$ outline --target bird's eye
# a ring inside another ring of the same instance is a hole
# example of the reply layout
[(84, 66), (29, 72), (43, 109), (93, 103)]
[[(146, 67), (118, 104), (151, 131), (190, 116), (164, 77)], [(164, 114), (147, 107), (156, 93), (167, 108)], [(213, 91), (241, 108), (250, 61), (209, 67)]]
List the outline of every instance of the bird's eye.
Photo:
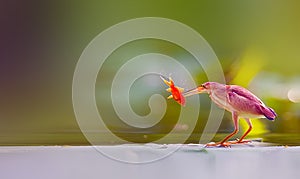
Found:
[(200, 86), (206, 89), (205, 85), (201, 84), (203, 85)]

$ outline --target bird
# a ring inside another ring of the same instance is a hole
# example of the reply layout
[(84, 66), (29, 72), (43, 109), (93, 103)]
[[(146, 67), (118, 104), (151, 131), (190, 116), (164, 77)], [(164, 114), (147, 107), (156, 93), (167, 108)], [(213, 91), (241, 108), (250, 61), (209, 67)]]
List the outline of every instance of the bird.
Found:
[[(272, 121), (274, 121), (277, 116), (276, 112), (272, 108), (268, 107), (256, 96), (248, 90), (240, 86), (236, 85), (229, 85), (223, 84), (216, 82), (205, 82), (199, 86), (182, 93), (183, 98), (194, 95), (202, 93), (207, 93), (213, 102), (219, 107), (231, 112), (234, 126), (234, 131), (219, 142), (206, 144), (207, 147), (212, 146), (218, 146), (229, 147), (231, 144), (246, 143), (250, 141), (243, 139), (249, 134), (253, 127), (251, 122), (251, 118), (266, 118)], [(239, 119), (243, 117), (249, 126), (246, 132), (242, 135), (240, 139), (233, 141), (227, 142), (231, 137), (238, 133), (239, 129)]]

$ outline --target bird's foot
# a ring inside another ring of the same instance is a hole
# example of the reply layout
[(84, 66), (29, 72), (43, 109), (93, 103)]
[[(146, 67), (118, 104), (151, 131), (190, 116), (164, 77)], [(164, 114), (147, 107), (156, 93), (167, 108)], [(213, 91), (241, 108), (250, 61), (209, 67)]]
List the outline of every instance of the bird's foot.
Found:
[(249, 140), (240, 140), (242, 141), (238, 141), (238, 143), (251, 143), (253, 141)]
[(234, 144), (241, 144), (250, 143), (253, 141), (249, 140), (243, 140), (237, 139), (234, 141), (228, 141), (229, 143)]
[(220, 142), (216, 142), (218, 143), (213, 142), (206, 144), (205, 147), (226, 147), (226, 148), (231, 147), (231, 145), (237, 144), (241, 144), (250, 143), (253, 141), (249, 140), (242, 140), (236, 139), (235, 141), (231, 141), (223, 142), (224, 143)]
[(209, 148), (210, 147), (225, 147), (226, 148), (231, 147), (231, 143), (229, 142), (222, 142), (224, 143), (219, 142), (215, 143), (216, 142), (212, 142), (207, 144), (204, 146)]

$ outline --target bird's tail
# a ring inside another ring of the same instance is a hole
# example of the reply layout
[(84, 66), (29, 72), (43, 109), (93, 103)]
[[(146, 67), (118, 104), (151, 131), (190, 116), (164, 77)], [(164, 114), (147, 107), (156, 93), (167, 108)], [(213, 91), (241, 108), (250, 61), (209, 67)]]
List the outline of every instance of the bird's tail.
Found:
[(275, 119), (277, 115), (273, 109), (265, 106), (264, 105), (260, 105), (260, 111), (267, 119), (271, 120), (275, 120)]

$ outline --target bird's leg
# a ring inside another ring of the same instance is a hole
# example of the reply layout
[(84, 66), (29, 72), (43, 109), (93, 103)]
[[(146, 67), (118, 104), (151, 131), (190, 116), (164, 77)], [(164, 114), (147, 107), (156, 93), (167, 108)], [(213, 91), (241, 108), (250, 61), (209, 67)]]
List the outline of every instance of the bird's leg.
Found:
[(245, 143), (252, 142), (249, 140), (243, 140), (252, 129), (252, 124), (249, 118), (245, 118), (246, 121), (249, 126), (249, 127), (245, 133), (243, 134), (241, 138), (236, 140), (237, 141), (229, 141), (228, 143), (232, 144)]
[(225, 142), (238, 132), (239, 123), (238, 122), (238, 116), (236, 112), (232, 112), (232, 119), (234, 123), (234, 131), (226, 137), (221, 141), (216, 143), (211, 143), (205, 145), (208, 146), (221, 146), (226, 147), (230, 146), (231, 143), (229, 142)]
[(250, 119), (249, 118), (245, 118), (246, 121), (249, 126), (248, 130), (247, 130), (237, 142), (238, 143), (244, 143), (251, 142), (248, 140), (244, 140), (243, 142), (243, 140), (248, 134), (252, 129), (252, 124)]

